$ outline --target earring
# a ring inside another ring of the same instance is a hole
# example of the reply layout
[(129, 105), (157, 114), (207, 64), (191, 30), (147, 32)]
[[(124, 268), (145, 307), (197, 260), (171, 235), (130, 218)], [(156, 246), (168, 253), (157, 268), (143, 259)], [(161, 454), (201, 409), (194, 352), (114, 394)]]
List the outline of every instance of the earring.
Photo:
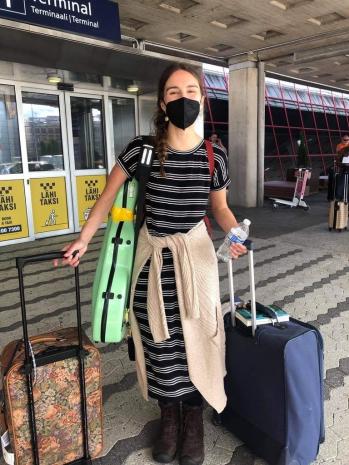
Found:
[(166, 114), (164, 119), (166, 123), (167, 122), (169, 121), (169, 118)]

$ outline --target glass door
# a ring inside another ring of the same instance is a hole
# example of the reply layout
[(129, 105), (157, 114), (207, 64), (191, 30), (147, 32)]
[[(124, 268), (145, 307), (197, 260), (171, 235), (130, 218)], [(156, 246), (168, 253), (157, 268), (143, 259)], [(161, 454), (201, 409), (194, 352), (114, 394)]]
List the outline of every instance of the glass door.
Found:
[(103, 191), (106, 182), (107, 166), (104, 112), (103, 97), (96, 95), (88, 95), (73, 93), (67, 93), (65, 97), (66, 100), (68, 136), (72, 179), (72, 189), (74, 201), (74, 223), (75, 231), (79, 231), (84, 223), (87, 219), (92, 207)]
[(70, 165), (67, 148), (66, 126), (63, 93), (47, 91), (45, 93), (25, 88), (22, 92), (22, 114), (24, 125), (25, 142), (26, 150), (25, 171), (27, 171), (30, 185), (33, 225), (35, 237), (42, 237), (73, 232), (73, 216), (70, 174)]
[(9, 82), (2, 82), (0, 85), (0, 245), (5, 245), (13, 243), (13, 241), (20, 242), (27, 241), (33, 239), (33, 231), (31, 225), (30, 204), (27, 200), (29, 196), (29, 190), (26, 181), (26, 172), (23, 163), (25, 156), (23, 148), (23, 139), (21, 135), (20, 114), (20, 94), (14, 85)]
[(120, 154), (123, 149), (136, 135), (135, 99), (125, 97), (113, 96), (109, 98), (110, 111), (112, 126), (112, 138), (111, 136), (112, 144), (112, 152), (115, 164), (115, 158)]

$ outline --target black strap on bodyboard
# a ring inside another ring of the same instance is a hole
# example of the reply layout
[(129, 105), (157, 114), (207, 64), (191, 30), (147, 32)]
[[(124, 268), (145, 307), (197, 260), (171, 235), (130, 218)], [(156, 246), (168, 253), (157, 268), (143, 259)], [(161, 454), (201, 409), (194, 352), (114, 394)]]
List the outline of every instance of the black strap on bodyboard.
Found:
[(133, 263), (135, 256), (137, 247), (139, 232), (144, 220), (145, 213), (144, 209), (145, 205), (146, 191), (148, 181), (150, 176), (154, 153), (154, 138), (150, 136), (142, 136), (143, 143), (139, 161), (138, 162), (135, 175), (135, 179), (138, 181), (138, 193), (137, 206), (135, 228), (135, 241)]
[[(143, 222), (145, 214), (144, 210), (147, 184), (150, 176), (154, 153), (153, 138), (149, 136), (143, 136), (143, 143), (139, 160), (136, 169), (135, 178), (138, 182), (138, 193), (135, 225), (134, 232), (134, 247), (132, 263), (131, 276), (133, 272), (134, 262), (137, 248), (139, 232)], [(129, 307), (130, 293), (129, 294), (127, 304), (127, 308)]]
[[(154, 155), (154, 138), (150, 136), (142, 136), (143, 143), (139, 160), (136, 169), (135, 178), (138, 182), (138, 192), (136, 216), (134, 234), (134, 248), (131, 272), (131, 279), (132, 279), (134, 263), (137, 248), (139, 232), (144, 220), (145, 214), (145, 206), (146, 190), (151, 171)], [(135, 359), (135, 349), (132, 337), (131, 336), (127, 337), (129, 360), (134, 361)], [(131, 285), (130, 287), (128, 295), (126, 308), (129, 308), (131, 291)]]

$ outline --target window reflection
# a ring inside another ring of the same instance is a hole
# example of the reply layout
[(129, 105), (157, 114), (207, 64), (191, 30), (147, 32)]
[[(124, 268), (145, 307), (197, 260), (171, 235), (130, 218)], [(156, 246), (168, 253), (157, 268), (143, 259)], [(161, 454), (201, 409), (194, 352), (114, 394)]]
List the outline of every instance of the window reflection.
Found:
[(53, 170), (60, 171), (64, 170), (64, 164), (62, 144), (61, 128), (59, 104), (59, 97), (55, 95), (41, 94), (37, 93), (23, 92), (22, 96), (27, 150), (28, 156), (28, 167), (29, 171), (51, 171)]
[(93, 99), (77, 97), (71, 97), (71, 110), (73, 137), (75, 165), (75, 170), (94, 169), (101, 169), (106, 167), (106, 162), (104, 140), (104, 125), (102, 109), (102, 101), (99, 99)]
[(9, 174), (22, 173), (22, 168), (19, 135), (16, 98), (15, 97), (15, 91), (14, 87), (5, 85), (0, 85), (0, 174), (3, 175)]
[(130, 140), (134, 138), (136, 129), (135, 126), (135, 113), (134, 100), (126, 98), (118, 98), (112, 98), (113, 129), (114, 141), (114, 149), (116, 155), (120, 154), (122, 150)]

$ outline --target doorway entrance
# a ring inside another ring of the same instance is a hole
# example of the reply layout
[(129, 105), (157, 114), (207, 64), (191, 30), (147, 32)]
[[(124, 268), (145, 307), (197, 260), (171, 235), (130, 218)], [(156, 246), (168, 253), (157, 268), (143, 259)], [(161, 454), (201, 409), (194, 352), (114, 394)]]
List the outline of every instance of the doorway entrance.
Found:
[(13, 242), (75, 232), (79, 231), (86, 220), (93, 205), (103, 191), (108, 173), (114, 164), (116, 154), (120, 153), (126, 142), (136, 135), (136, 98), (106, 92), (94, 93), (87, 91), (70, 92), (40, 88), (35, 85), (0, 83), (0, 245)]

